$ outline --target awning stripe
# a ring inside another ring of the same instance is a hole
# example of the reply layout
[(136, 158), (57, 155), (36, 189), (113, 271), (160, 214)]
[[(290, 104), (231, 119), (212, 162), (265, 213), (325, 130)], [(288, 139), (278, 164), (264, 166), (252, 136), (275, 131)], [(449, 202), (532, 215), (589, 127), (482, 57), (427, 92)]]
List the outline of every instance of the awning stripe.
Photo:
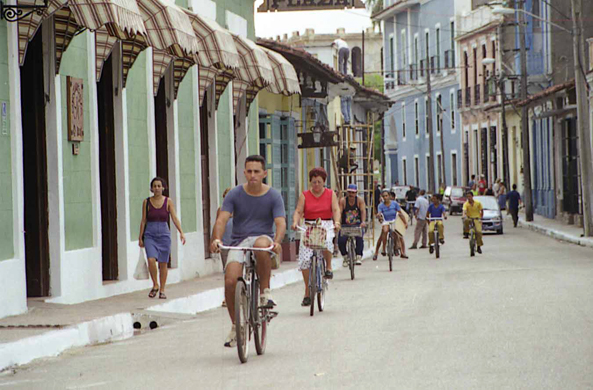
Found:
[(223, 94), (230, 82), (234, 77), (234, 72), (228, 69), (224, 70), (219, 70), (212, 67), (204, 67), (199, 65), (199, 104), (202, 105), (205, 92), (213, 83), (215, 83), (216, 97), (216, 106), (217, 108), (222, 94)]
[(266, 89), (270, 92), (287, 96), (294, 94), (300, 94), (301, 92), (299, 80), (295, 70), (291, 63), (286, 60), (281, 54), (260, 46), (268, 56), (273, 68), (273, 72), (275, 80)]
[(188, 16), (178, 7), (172, 4), (165, 3), (163, 0), (138, 0), (138, 5), (143, 18), (149, 41), (151, 46), (158, 50), (166, 51), (170, 54), (177, 57), (192, 56), (198, 52), (198, 43)]
[(184, 9), (190, 20), (195, 34), (197, 38), (198, 46), (197, 62), (203, 67), (228, 68), (235, 68), (239, 66), (240, 60), (232, 35), (214, 21)]
[(79, 24), (93, 31), (98, 30), (101, 26), (106, 26), (109, 33), (117, 38), (124, 39), (137, 34), (141, 34), (146, 35), (146, 29), (144, 25), (141, 13), (135, 0), (68, 0), (68, 6), (75, 15)]
[[(253, 95), (253, 100), (259, 91), (274, 82), (274, 77), (272, 67), (266, 53), (252, 41), (233, 34), (234, 41), (241, 59), (241, 64), (237, 70), (235, 79), (233, 82), (233, 105), (235, 112), (239, 101), (248, 88), (251, 88), (250, 95)], [(248, 104), (250, 103), (248, 97)]]
[(105, 27), (100, 27), (95, 33), (95, 38), (96, 56), (95, 60), (96, 64), (96, 81), (99, 82), (100, 81), (104, 63), (109, 57), (112, 51), (114, 46), (117, 42), (117, 38), (110, 35)]

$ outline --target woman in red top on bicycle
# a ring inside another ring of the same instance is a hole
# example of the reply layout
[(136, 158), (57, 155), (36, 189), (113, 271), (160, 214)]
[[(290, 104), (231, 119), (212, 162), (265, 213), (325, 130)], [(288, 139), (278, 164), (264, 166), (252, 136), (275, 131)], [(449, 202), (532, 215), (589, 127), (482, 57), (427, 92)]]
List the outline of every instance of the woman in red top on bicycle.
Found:
[[(323, 256), (326, 262), (326, 270), (325, 277), (329, 279), (333, 279), (332, 265), (334, 229), (339, 230), (341, 218), (339, 204), (336, 194), (331, 189), (325, 188), (327, 173), (324, 168), (319, 167), (312, 169), (309, 173), (310, 185), (310, 189), (301, 194), (293, 216), (292, 230), (297, 230), (297, 226), (301, 223), (301, 219), (304, 218), (306, 222), (313, 222), (320, 218), (322, 221), (321, 226), (327, 230), (326, 243), (327, 248), (323, 252)], [(302, 272), (305, 285), (305, 296), (301, 306), (310, 306), (310, 300), (308, 287), (309, 279), (309, 272), (313, 250), (306, 247), (301, 239), (299, 250), (299, 268)]]

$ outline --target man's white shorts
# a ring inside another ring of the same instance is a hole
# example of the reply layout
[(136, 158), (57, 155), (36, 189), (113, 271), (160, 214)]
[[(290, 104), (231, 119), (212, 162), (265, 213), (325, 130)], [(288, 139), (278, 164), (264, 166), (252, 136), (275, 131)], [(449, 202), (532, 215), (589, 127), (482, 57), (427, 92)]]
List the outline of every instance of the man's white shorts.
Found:
[[(247, 261), (249, 266), (251, 266), (251, 257), (249, 254), (245, 255), (243, 251), (235, 250), (229, 250), (227, 261), (227, 268), (229, 263), (238, 263), (243, 264)], [(248, 237), (241, 242), (235, 246), (242, 247), (247, 247), (249, 248), (254, 247), (256, 241), (260, 238), (267, 238), (269, 241), (269, 245), (273, 245), (273, 239), (265, 234), (260, 236)], [(280, 259), (275, 253), (271, 253), (272, 269), (278, 269), (280, 264)]]

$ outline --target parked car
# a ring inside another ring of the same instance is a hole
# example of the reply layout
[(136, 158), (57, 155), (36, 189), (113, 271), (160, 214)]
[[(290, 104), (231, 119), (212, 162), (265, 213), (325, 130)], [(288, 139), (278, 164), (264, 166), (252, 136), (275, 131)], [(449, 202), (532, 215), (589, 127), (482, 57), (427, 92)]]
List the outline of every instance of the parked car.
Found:
[(465, 194), (468, 189), (464, 187), (456, 186), (448, 186), (445, 190), (443, 197), (443, 203), (449, 213), (452, 215), (456, 212), (462, 213), (463, 204), (467, 201)]
[(484, 232), (489, 231), (494, 231), (498, 234), (503, 234), (503, 216), (496, 198), (493, 196), (475, 196), (473, 200), (479, 201), (482, 205), (484, 212), (482, 223), (482, 229)]

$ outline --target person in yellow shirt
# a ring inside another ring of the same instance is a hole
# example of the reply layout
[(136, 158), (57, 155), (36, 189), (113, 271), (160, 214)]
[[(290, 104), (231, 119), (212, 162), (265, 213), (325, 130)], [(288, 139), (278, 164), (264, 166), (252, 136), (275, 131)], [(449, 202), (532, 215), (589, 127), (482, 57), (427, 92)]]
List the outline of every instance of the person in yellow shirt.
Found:
[(483, 246), (482, 233), (482, 224), (481, 220), (484, 214), (482, 204), (478, 201), (474, 200), (474, 196), (472, 192), (468, 191), (466, 195), (467, 199), (463, 206), (464, 232), (464, 238), (469, 238), (469, 227), (470, 219), (477, 219), (474, 221), (475, 225), (477, 244), (477, 252), (481, 254), (482, 252), (481, 247)]

